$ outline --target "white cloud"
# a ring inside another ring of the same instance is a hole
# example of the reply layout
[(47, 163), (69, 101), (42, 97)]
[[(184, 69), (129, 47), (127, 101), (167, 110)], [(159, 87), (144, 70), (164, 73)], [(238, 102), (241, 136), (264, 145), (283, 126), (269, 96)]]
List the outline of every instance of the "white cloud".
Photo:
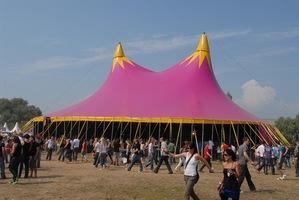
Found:
[(262, 86), (255, 80), (251, 80), (243, 84), (242, 88), (243, 92), (243, 95), (241, 100), (246, 106), (251, 107), (257, 107), (268, 104), (271, 102), (272, 102), (276, 95), (276, 92), (274, 88), (267, 86)]
[(109, 58), (111, 58), (111, 54), (103, 52), (97, 55), (82, 58), (68, 57), (51, 57), (35, 61), (35, 62), (28, 64), (20, 71), (18, 72), (27, 73), (33, 73), (46, 71), (50, 71), (60, 69), (74, 68), (74, 67), (86, 65), (103, 60)]
[(283, 38), (287, 38), (298, 37), (299, 35), (299, 28), (296, 27), (291, 30), (278, 32), (271, 32), (260, 34), (266, 38), (271, 39), (275, 39), (279, 38), (279, 39)]
[[(129, 54), (144, 53), (150, 53), (162, 51), (175, 48), (179, 48), (184, 46), (193, 45), (198, 42), (200, 37), (201, 37), (201, 34), (190, 35), (180, 36), (172, 36), (165, 34), (158, 34), (160, 35), (155, 35), (150, 38), (142, 39), (137, 40), (129, 42), (126, 43), (126, 47), (130, 47), (134, 49), (129, 52)], [(229, 37), (233, 37), (243, 35), (241, 36), (246, 35), (250, 33), (250, 29), (247, 29), (238, 31), (232, 30), (228, 30), (220, 32), (214, 33), (209, 33), (209, 38), (216, 39), (221, 39)]]

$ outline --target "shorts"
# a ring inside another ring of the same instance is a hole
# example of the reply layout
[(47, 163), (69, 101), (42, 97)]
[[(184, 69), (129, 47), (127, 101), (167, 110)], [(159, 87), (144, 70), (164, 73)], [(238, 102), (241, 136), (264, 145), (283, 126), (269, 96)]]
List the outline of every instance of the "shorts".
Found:
[(87, 152), (87, 150), (82, 150), (81, 155), (81, 156), (85, 156)]
[(29, 163), (29, 168), (32, 169), (37, 169), (37, 160), (34, 159), (34, 156), (30, 156)]
[(120, 152), (113, 152), (113, 157), (115, 158), (119, 158), (119, 156)]
[(282, 168), (284, 162), (284, 159), (282, 158), (280, 161), (280, 163), (277, 163), (277, 170), (283, 169)]

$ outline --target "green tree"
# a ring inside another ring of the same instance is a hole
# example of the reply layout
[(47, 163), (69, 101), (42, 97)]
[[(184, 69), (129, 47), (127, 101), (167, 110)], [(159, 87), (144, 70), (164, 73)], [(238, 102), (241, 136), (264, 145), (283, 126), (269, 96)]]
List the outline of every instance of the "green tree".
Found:
[(6, 121), (7, 123), (9, 128), (13, 128), (13, 127), (17, 121), (18, 122), (20, 127), (21, 127), (27, 122), (33, 118), (39, 116), (43, 115), (42, 114), (41, 110), (39, 108), (32, 105), (28, 105), (28, 101), (25, 100), (21, 98), (14, 98), (10, 100), (5, 98), (0, 98), (0, 124), (2, 127)]
[(299, 115), (297, 115), (295, 120), (289, 117), (287, 118), (282, 117), (278, 118), (275, 122), (275, 125), (281, 132), (291, 144), (295, 142), (298, 138), (298, 137), (297, 133), (299, 129), (298, 130), (299, 124)]

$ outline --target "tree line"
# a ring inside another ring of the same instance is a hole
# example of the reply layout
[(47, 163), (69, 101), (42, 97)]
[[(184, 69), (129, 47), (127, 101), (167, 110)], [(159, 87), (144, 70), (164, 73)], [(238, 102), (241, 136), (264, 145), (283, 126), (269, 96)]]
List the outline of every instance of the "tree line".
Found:
[(18, 122), (20, 127), (22, 127), (22, 126), (33, 118), (42, 115), (41, 111), (38, 107), (31, 105), (28, 104), (28, 101), (21, 98), (14, 98), (10, 100), (6, 98), (0, 98), (0, 127), (4, 125), (5, 121), (11, 130), (14, 126), (16, 122)]

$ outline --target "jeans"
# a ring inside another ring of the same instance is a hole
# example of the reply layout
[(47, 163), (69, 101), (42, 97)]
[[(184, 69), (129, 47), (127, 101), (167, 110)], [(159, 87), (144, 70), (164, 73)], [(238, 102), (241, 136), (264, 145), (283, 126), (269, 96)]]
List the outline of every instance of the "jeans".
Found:
[(162, 164), (163, 160), (164, 161), (166, 165), (169, 172), (170, 173), (172, 173), (172, 170), (168, 161), (168, 156), (162, 155), (161, 155), (159, 159), (158, 165), (156, 167), (153, 171), (156, 173), (158, 173), (159, 169)]
[(240, 189), (241, 187), (241, 186), (244, 180), (244, 178), (246, 178), (248, 185), (250, 189), (250, 191), (255, 191), (256, 189), (254, 183), (252, 182), (250, 172), (249, 172), (247, 164), (241, 164), (240, 167), (240, 176), (238, 180), (239, 186)]
[(133, 157), (133, 159), (130, 165), (127, 170), (130, 171), (133, 165), (135, 165), (135, 163), (139, 163), (140, 168), (140, 172), (144, 171), (143, 170), (142, 164), (141, 161), (141, 155), (136, 155), (136, 153)]
[(13, 176), (13, 181), (16, 181), (18, 177), (19, 170), (21, 159), (20, 157), (13, 157), (9, 165), (9, 169)]
[[(263, 157), (259, 157), (259, 167), (257, 169), (259, 172), (263, 167), (264, 169), (265, 163), (265, 161)], [(264, 170), (264, 172), (265, 172), (265, 171)]]
[(5, 172), (5, 168), (4, 157), (2, 157), (4, 156), (0, 157), (0, 164), (1, 178), (5, 179), (6, 177)]
[(77, 159), (79, 151), (79, 147), (75, 147), (73, 151), (73, 158), (76, 162), (77, 160)]
[(96, 152), (93, 165), (96, 167), (98, 166), (99, 160), (99, 152)]
[(196, 183), (198, 181), (196, 176), (184, 176), (184, 180), (186, 185), (185, 192), (185, 200), (189, 200), (191, 196), (194, 200), (199, 200), (199, 197), (195, 194), (194, 190), (194, 186)]
[(268, 172), (268, 167), (272, 168), (271, 169), (271, 172), (273, 176), (275, 173), (275, 169), (274, 165), (273, 160), (272, 158), (265, 158), (264, 160), (265, 162), (264, 167), (264, 171), (267, 176)]
[[(212, 168), (211, 159), (212, 158), (204, 158), (208, 163)], [(206, 165), (203, 163), (199, 170), (201, 173), (202, 171)]]
[(152, 155), (148, 155), (148, 159), (145, 165), (143, 166), (148, 167), (150, 165), (151, 166), (150, 169), (153, 170), (154, 169), (153, 165), (154, 166), (153, 160), (154, 162), (153, 157)]
[(37, 157), (37, 168), (40, 168), (41, 155), (42, 151), (43, 150), (40, 150)]
[(61, 158), (62, 160), (63, 163), (64, 161), (64, 156), (65, 152), (64, 148), (60, 148), (58, 160), (60, 161)]
[(105, 153), (101, 153), (100, 158), (99, 156), (100, 160), (100, 165), (103, 166), (101, 167), (106, 166), (107, 158), (107, 154)]
[(29, 172), (29, 158), (30, 158), (29, 154), (23, 154), (22, 158), (21, 159), (20, 167), (18, 177), (22, 178), (21, 177), (23, 169), (23, 166), (25, 166), (25, 173), (24, 178), (28, 178)]
[(286, 169), (287, 168), (291, 168), (291, 166), (290, 157), (285, 157), (284, 161)]
[(54, 148), (48, 148), (48, 152), (46, 158), (47, 160), (51, 160), (53, 149)]

